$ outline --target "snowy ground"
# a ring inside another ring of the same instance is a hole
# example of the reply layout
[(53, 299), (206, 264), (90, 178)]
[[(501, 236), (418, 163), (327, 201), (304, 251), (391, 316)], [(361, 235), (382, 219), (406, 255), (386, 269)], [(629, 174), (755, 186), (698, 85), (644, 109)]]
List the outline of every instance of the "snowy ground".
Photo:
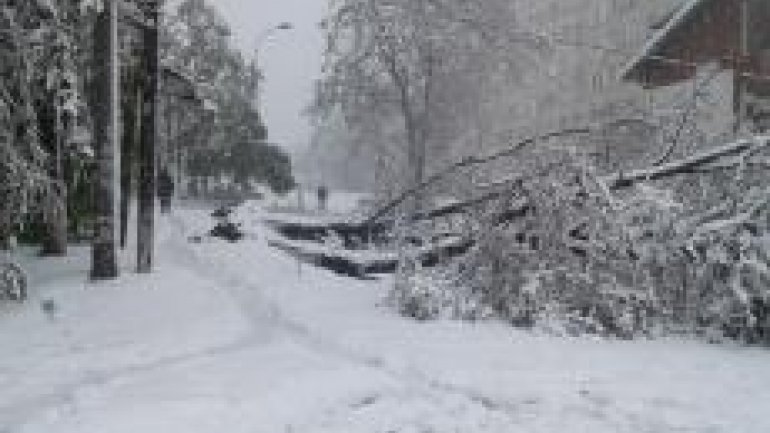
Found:
[[(85, 283), (87, 250), (77, 248), (69, 259), (28, 262), (34, 273), (33, 299), (28, 305), (0, 309), (0, 433), (12, 433), (325, 432), (329, 433), (558, 432), (770, 432), (770, 352), (757, 349), (711, 346), (693, 342), (628, 342), (572, 340), (533, 335), (498, 324), (417, 323), (398, 317), (380, 304), (390, 281), (356, 281), (302, 265), (267, 246), (262, 211), (254, 204), (237, 212), (253, 236), (237, 245), (218, 242), (188, 243), (186, 237), (203, 232), (211, 224), (207, 211), (187, 209), (163, 220), (158, 238), (159, 270), (151, 276), (136, 276), (127, 271), (119, 282), (99, 284)], [(58, 310), (52, 320), (40, 311), (39, 300), (54, 299)]]

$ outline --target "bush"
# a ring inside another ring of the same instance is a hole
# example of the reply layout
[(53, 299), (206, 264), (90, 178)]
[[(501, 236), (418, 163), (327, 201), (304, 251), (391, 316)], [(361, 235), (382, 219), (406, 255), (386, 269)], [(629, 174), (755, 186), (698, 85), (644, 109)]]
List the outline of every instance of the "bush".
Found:
[(398, 278), (390, 297), (392, 303), (402, 315), (419, 320), (431, 320), (443, 318), (474, 320), (493, 318), (502, 319), (516, 327), (530, 329), (537, 329), (555, 334), (575, 336), (587, 334), (626, 339), (630, 339), (640, 335), (650, 335), (657, 311), (656, 303), (646, 294), (618, 286), (597, 284), (598, 279), (588, 274), (572, 274), (550, 271), (534, 272), (527, 275), (516, 273), (516, 279), (508, 279), (505, 284), (493, 287), (486, 285), (465, 285), (452, 278), (458, 275), (444, 270), (418, 270), (409, 276)]
[(27, 298), (27, 278), (25, 273), (21, 267), (14, 263), (5, 263), (0, 265), (0, 300), (7, 300), (19, 302), (24, 302)]
[(561, 148), (552, 153), (545, 146), (521, 155), (515, 170), (521, 177), (503, 194), (494, 194), (495, 200), (483, 203), (458, 226), (463, 227), (463, 235), (476, 243), (464, 257), (439, 264), (440, 269), (431, 271), (403, 268), (393, 295), (402, 314), (423, 319), (441, 317), (446, 312), (472, 305), (476, 315), (493, 316), (520, 327), (541, 328), (560, 334), (594, 334), (627, 339), (663, 331), (694, 332), (715, 341), (727, 338), (753, 344), (770, 344), (770, 205), (766, 170), (756, 182), (759, 186), (747, 188), (748, 178), (715, 175), (692, 182), (649, 183), (620, 191), (611, 191), (589, 166)]
[(490, 310), (484, 306), (478, 295), (464, 288), (451, 279), (451, 273), (437, 269), (438, 270), (421, 270), (404, 278), (398, 278), (389, 297), (390, 302), (402, 315), (422, 321), (426, 320), (445, 319), (476, 320), (493, 316)]
[[(641, 250), (626, 214), (639, 210), (651, 213), (650, 218), (640, 219), (661, 226), (672, 212), (663, 206), (642, 205), (619, 211), (583, 166), (578, 165), (569, 154), (537, 155), (524, 172), (537, 172), (515, 186), (515, 190), (491, 203), (467, 224), (471, 232), (464, 234), (477, 240), (469, 253), (455, 262), (444, 265), (445, 280), (453, 283), (439, 285), (441, 291), (425, 283), (424, 276), (411, 274), (399, 279), (403, 282), (395, 289), (401, 312), (412, 317), (429, 318), (436, 316), (438, 310), (464, 309), (472, 304), (476, 315), (497, 317), (517, 327), (549, 329), (567, 335), (592, 334), (621, 338), (632, 338), (637, 335), (648, 334), (660, 307), (642, 264), (646, 259)], [(558, 169), (553, 169), (554, 161), (559, 161)]]

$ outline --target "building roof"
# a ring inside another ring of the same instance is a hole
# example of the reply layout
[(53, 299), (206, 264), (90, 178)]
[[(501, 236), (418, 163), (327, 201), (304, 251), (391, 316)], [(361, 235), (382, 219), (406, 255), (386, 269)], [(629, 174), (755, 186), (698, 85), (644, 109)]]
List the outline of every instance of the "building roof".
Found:
[(675, 30), (690, 20), (700, 8), (704, 6), (710, 0), (687, 0), (671, 17), (663, 26), (658, 29), (646, 43), (639, 54), (630, 59), (621, 70), (620, 77), (623, 80), (627, 79), (645, 60), (656, 56), (657, 52), (661, 45), (665, 43)]

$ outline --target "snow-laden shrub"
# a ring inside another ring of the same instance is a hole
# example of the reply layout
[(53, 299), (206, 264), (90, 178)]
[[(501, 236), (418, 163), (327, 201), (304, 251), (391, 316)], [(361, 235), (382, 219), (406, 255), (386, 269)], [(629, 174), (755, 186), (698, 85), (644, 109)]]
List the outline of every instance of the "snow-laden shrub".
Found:
[(465, 281), (479, 297), (480, 301), (501, 318), (521, 327), (537, 327), (544, 323), (551, 328), (556, 322), (568, 334), (589, 333), (627, 338), (644, 332), (655, 304), (648, 288), (643, 284), (642, 271), (629, 228), (620, 216), (626, 211), (607, 191), (588, 166), (581, 163), (579, 158), (562, 151), (555, 153), (543, 148), (531, 155), (523, 180), (511, 194), (490, 205), (480, 225), (477, 245), (465, 259), (469, 277)]
[[(657, 305), (653, 291), (647, 286), (628, 226), (619, 216), (625, 210), (613, 200), (588, 168), (568, 153), (537, 150), (523, 169), (523, 180), (498, 200), (489, 203), (468, 226), (476, 242), (470, 252), (459, 260), (444, 267), (443, 274), (435, 270), (427, 280), (424, 273), (406, 268), (400, 273), (395, 290), (400, 311), (408, 316), (426, 319), (441, 316), (444, 311), (465, 310), (472, 304), (475, 316), (494, 316), (519, 327), (560, 329), (559, 333), (575, 335), (587, 333), (627, 338), (646, 332)], [(442, 275), (437, 284), (436, 274)]]
[(400, 280), (391, 293), (389, 300), (402, 315), (419, 320), (430, 320), (446, 318), (465, 320), (476, 320), (492, 318), (502, 319), (515, 326), (563, 336), (576, 336), (588, 334), (628, 339), (648, 334), (652, 322), (655, 303), (648, 296), (629, 289), (622, 289), (617, 286), (605, 287), (594, 284), (594, 279), (586, 274), (571, 274), (547, 271), (521, 276), (521, 285), (516, 286), (513, 280), (496, 292), (490, 289), (458, 284), (455, 274), (444, 269), (418, 271)]
[(443, 315), (446, 307), (447, 295), (447, 291), (446, 282), (431, 277), (431, 275), (425, 275), (417, 273), (408, 277), (404, 280), (397, 284), (392, 296), (401, 314), (420, 320), (424, 320), (435, 319)]
[(27, 296), (27, 276), (23, 269), (17, 264), (10, 262), (0, 263), (0, 300), (7, 300), (21, 302), (26, 300)]
[(451, 279), (452, 275), (444, 270), (419, 270), (410, 275), (399, 279), (390, 294), (389, 301), (402, 315), (419, 320), (447, 319), (476, 320), (493, 316), (491, 310), (483, 304), (479, 296), (466, 288), (458, 285)]
[[(560, 149), (539, 148), (518, 154), (515, 166), (505, 168), (517, 175), (516, 181), (489, 184), (505, 189), (493, 200), (484, 201), (450, 231), (462, 227), (462, 234), (475, 241), (473, 247), (463, 257), (444, 263), (428, 277), (414, 269), (405, 268), (397, 288), (404, 314), (426, 318), (442, 315), (436, 311), (451, 311), (452, 301), (463, 307), (469, 298), (478, 310), (518, 326), (539, 328), (563, 335), (594, 334), (628, 338), (665, 332), (687, 332), (738, 339), (745, 342), (770, 344), (770, 193), (768, 171), (747, 164), (694, 174), (685, 171), (677, 177), (611, 190), (580, 155)], [(470, 196), (488, 194), (490, 190), (481, 188)]]
[(719, 230), (704, 234), (694, 241), (692, 247), (698, 260), (699, 294), (698, 301), (701, 307), (698, 312), (697, 319), (699, 325), (704, 328), (710, 328), (714, 332), (720, 332), (727, 338), (739, 340), (750, 343), (770, 344), (770, 269), (768, 269), (770, 250), (767, 242), (740, 229), (721, 227)]

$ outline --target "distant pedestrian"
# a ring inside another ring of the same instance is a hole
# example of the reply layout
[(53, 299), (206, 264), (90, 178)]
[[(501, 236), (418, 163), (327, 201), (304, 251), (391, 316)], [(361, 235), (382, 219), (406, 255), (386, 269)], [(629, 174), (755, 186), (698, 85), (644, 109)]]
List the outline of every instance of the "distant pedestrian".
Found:
[(326, 211), (328, 207), (328, 202), (329, 192), (327, 187), (322, 185), (317, 188), (317, 194), (318, 210), (322, 211)]
[(158, 178), (158, 195), (160, 202), (161, 212), (165, 214), (170, 212), (171, 206), (171, 202), (174, 192), (174, 180), (165, 168), (160, 171)]

